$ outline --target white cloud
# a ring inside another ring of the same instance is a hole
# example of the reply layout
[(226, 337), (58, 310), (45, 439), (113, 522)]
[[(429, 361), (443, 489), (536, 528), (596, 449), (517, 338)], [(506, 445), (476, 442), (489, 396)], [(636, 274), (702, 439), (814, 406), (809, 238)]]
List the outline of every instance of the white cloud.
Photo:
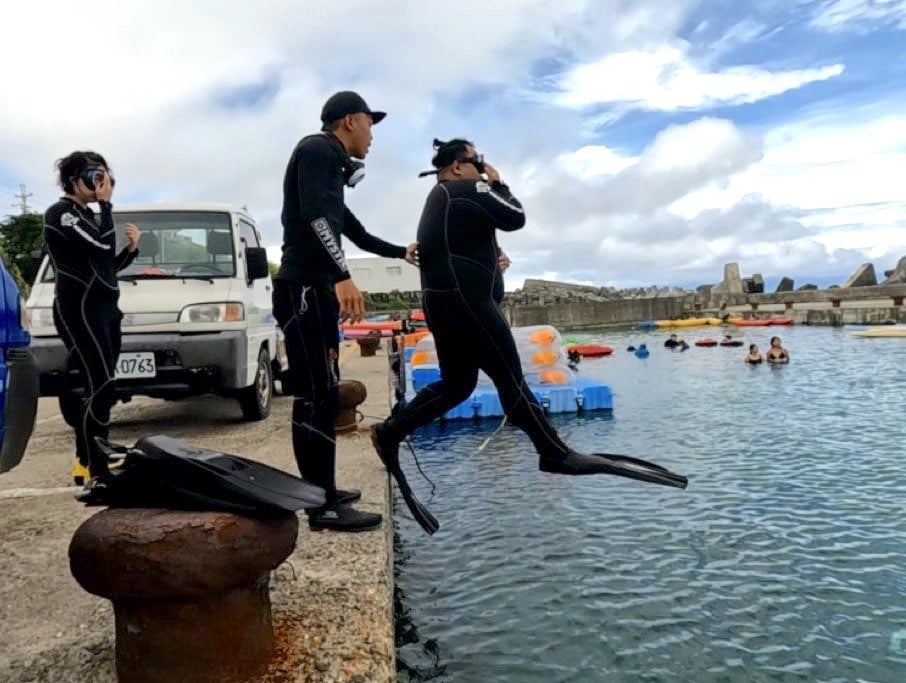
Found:
[(818, 7), (811, 21), (812, 25), (818, 28), (832, 32), (868, 32), (878, 25), (888, 25), (902, 29), (906, 28), (906, 0), (824, 0)]
[(553, 100), (563, 106), (581, 108), (597, 104), (609, 104), (627, 109), (666, 111), (709, 108), (719, 105), (751, 103), (795, 89), (812, 82), (821, 81), (840, 75), (844, 69), (842, 64), (794, 70), (774, 71), (754, 65), (725, 67), (711, 70), (693, 63), (688, 56), (688, 46), (665, 45), (650, 51), (633, 50), (608, 55), (596, 62), (579, 66), (566, 73), (559, 83)]
[[(876, 232), (898, 215), (890, 198), (900, 198), (905, 127), (898, 114), (855, 121), (848, 115), (752, 133), (728, 120), (702, 116), (684, 125), (663, 125), (640, 150), (603, 145), (590, 132), (635, 110), (680, 111), (751, 102), (837, 75), (843, 67), (806, 64), (809, 68), (777, 71), (763, 64), (729, 67), (716, 66), (714, 55), (769, 31), (753, 21), (738, 22), (719, 44), (690, 45), (677, 38), (697, 0), (562, 0), (465, 1), (443, 9), (418, 0), (392, 0), (378, 7), (362, 0), (342, 4), (269, 0), (256, 4), (164, 0), (156, 2), (97, 0), (89, 12), (71, 3), (18, 3), (6, 8), (0, 31), (0, 60), (24, 66), (6, 70), (0, 86), (0, 197), (10, 204), (9, 191), (24, 181), (42, 204), (53, 199), (52, 162), (78, 147), (96, 148), (109, 158), (119, 179), (116, 200), (228, 201), (249, 206), (262, 227), (271, 257), (279, 256), (281, 184), (286, 159), (298, 138), (316, 129), (321, 101), (335, 89), (353, 87), (391, 115), (376, 130), (366, 181), (346, 196), (350, 206), (373, 232), (402, 244), (412, 239), (430, 181), (415, 178), (430, 157), (431, 138), (464, 134), (476, 140), (526, 203), (529, 226), (500, 240), (515, 260), (506, 282), (515, 287), (523, 276), (549, 274), (591, 283), (668, 284), (680, 278), (713, 281), (724, 261), (744, 258), (744, 270), (803, 267), (834, 269), (866, 257), (863, 249), (903, 249), (895, 231)], [(572, 64), (589, 62), (567, 73), (561, 97), (573, 98), (568, 108), (532, 97), (539, 61)], [(273, 88), (255, 107), (223, 107), (223, 98), (262, 83)], [(583, 111), (586, 104), (609, 103), (608, 111)], [(74, 50), (74, 37), (94, 39)]]

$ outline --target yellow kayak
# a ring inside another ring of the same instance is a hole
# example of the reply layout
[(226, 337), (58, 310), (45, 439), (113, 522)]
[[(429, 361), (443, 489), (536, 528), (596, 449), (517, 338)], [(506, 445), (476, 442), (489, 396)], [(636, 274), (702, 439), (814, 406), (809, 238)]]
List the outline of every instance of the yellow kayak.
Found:
[(675, 320), (664, 320), (656, 321), (656, 325), (659, 327), (667, 328), (678, 327), (690, 327), (710, 325), (721, 325), (722, 321), (717, 318), (689, 318), (691, 319)]
[(896, 338), (901, 337), (906, 338), (906, 327), (873, 327), (866, 330), (855, 331), (851, 333), (855, 336), (873, 338)]

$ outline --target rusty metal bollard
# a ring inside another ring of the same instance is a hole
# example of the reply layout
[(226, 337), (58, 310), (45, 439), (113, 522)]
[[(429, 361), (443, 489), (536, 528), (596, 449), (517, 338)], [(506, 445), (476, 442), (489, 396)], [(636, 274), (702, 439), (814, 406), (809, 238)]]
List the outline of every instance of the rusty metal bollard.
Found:
[(381, 340), (380, 333), (377, 333), (377, 335), (364, 337), (357, 339), (357, 343), (360, 348), (360, 353), (361, 357), (370, 357), (375, 356)]
[(269, 572), (281, 564), (295, 548), (299, 524), (295, 514), (269, 520), (215, 512), (194, 512), (148, 509), (107, 509), (86, 520), (75, 532), (69, 548), (71, 574), (86, 591), (113, 601), (115, 617), (117, 674), (120, 681), (132, 683), (170, 683), (181, 680), (196, 683), (238, 683), (266, 671), (273, 652), (274, 640), (269, 592)]
[(356, 429), (357, 423), (357, 408), (367, 397), (367, 388), (362, 382), (355, 380), (341, 380), (338, 384), (338, 407), (335, 422), (335, 432), (340, 433)]

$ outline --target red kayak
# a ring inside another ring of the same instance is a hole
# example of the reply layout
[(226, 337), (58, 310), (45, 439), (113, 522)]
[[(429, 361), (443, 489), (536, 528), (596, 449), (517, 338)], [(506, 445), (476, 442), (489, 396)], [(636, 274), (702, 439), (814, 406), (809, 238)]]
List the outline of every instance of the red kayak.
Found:
[(583, 357), (601, 357), (610, 355), (613, 353), (613, 349), (607, 346), (596, 344), (580, 344), (567, 347), (567, 351), (574, 351)]
[(704, 339), (699, 339), (694, 342), (695, 345), (701, 347), (713, 347), (718, 344), (717, 340), (712, 338), (702, 338)]
[(729, 321), (736, 326), (769, 326), (772, 322), (769, 320), (760, 320), (752, 319), (754, 320), (740, 319), (733, 319)]

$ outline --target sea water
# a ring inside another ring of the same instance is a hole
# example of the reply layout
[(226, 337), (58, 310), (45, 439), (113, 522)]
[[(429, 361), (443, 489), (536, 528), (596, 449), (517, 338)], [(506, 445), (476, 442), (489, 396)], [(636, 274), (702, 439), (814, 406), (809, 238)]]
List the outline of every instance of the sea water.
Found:
[[(399, 680), (543, 683), (562, 681), (906, 681), (906, 339), (860, 339), (841, 329), (800, 327), (740, 329), (703, 327), (677, 331), (686, 341), (732, 333), (746, 340), (746, 348), (698, 348), (676, 353), (661, 346), (670, 332), (605, 332), (583, 336), (615, 347), (613, 357), (580, 362), (580, 373), (612, 384), (615, 411), (553, 420), (563, 437), (576, 448), (629, 454), (652, 460), (690, 477), (685, 491), (608, 476), (566, 477), (539, 473), (530, 441), (506, 425), (483, 451), (479, 447), (499, 426), (497, 422), (452, 423), (424, 428), (412, 439), (423, 468), (436, 486), (434, 495), (405, 455), (410, 481), (442, 524), (438, 534), (428, 538), (411, 519), (401, 499), (396, 499), (396, 601)], [(751, 341), (766, 350), (771, 335), (779, 334), (793, 361), (784, 367), (748, 366), (741, 362)], [(625, 348), (647, 342), (652, 356), (640, 360)]]

